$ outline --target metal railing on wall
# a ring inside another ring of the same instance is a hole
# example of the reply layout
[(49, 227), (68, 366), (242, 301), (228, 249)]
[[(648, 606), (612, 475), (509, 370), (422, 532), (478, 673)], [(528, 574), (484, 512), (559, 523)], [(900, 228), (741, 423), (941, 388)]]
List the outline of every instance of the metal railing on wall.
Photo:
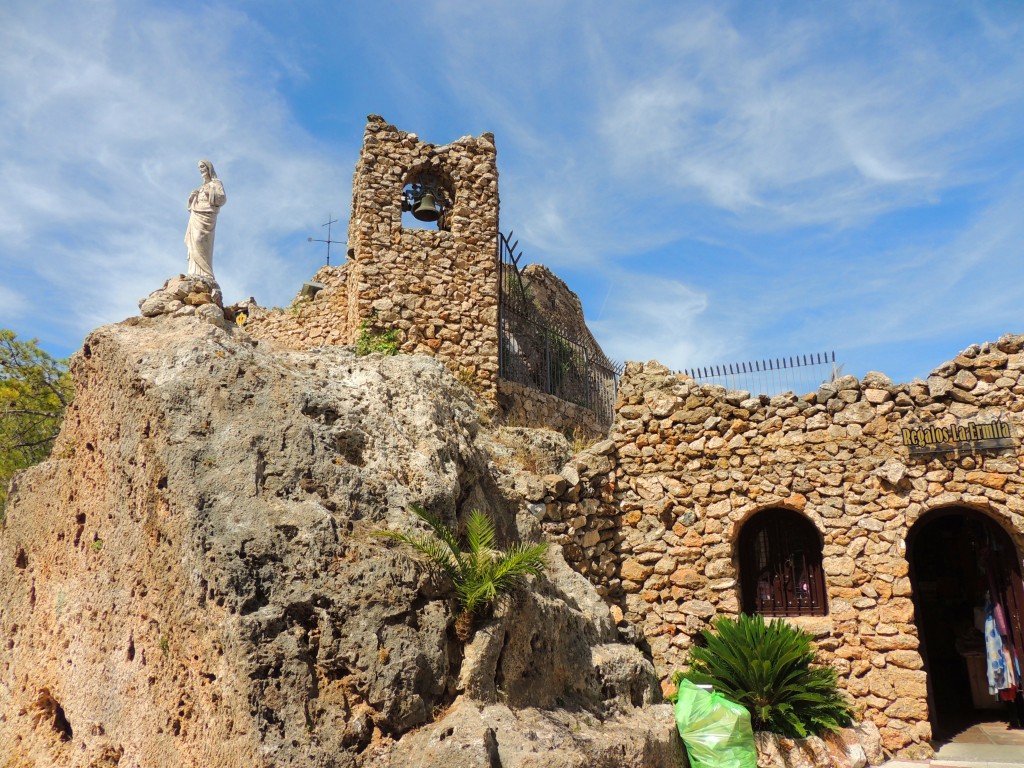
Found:
[(690, 377), (703, 384), (716, 384), (727, 389), (748, 391), (755, 395), (763, 394), (774, 395), (787, 391), (802, 394), (815, 391), (823, 385), (837, 378), (842, 367), (836, 365), (835, 351), (806, 355), (685, 369), (679, 372)]
[(539, 315), (532, 303), (528, 287), (522, 280), (518, 264), (522, 254), (516, 251), (519, 241), (511, 243), (512, 235), (499, 234), (498, 276), (499, 280), (499, 374), (501, 378), (530, 387), (591, 410), (605, 423), (610, 424), (613, 418), (617, 384), (622, 368), (586, 343), (570, 330), (559, 326)]

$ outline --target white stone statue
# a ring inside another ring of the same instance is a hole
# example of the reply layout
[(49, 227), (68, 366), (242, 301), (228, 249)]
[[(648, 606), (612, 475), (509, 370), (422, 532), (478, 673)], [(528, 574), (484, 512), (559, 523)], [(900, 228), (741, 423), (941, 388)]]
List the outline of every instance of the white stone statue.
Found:
[(223, 185), (217, 176), (212, 163), (208, 160), (199, 160), (198, 168), (205, 182), (190, 194), (187, 207), (190, 212), (189, 220), (184, 240), (188, 250), (188, 274), (214, 279), (212, 264), (216, 221), (219, 210), (227, 201)]

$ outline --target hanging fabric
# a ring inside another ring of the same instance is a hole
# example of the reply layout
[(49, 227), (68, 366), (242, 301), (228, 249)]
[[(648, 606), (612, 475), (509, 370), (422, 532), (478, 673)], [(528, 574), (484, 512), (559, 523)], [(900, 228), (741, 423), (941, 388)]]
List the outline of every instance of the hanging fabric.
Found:
[(998, 695), (1001, 690), (1011, 688), (1015, 683), (1015, 674), (1011, 666), (1007, 664), (1007, 656), (1002, 637), (997, 628), (994, 607), (990, 595), (986, 595), (984, 633), (987, 677), (989, 694)]

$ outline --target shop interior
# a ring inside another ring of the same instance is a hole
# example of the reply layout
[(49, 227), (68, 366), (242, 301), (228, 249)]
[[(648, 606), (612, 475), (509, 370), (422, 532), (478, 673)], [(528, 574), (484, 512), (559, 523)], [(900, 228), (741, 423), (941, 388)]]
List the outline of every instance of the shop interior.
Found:
[[(907, 542), (916, 618), (928, 682), (929, 705), (934, 739), (947, 739), (977, 723), (988, 720), (1003, 720), (1019, 728), (1023, 700), (1014, 668), (1008, 681), (1016, 684), (1000, 694), (990, 694), (987, 672), (989, 661), (987, 654), (996, 653), (986, 641), (986, 616), (994, 616), (995, 604), (1002, 604), (1003, 622), (1000, 626), (1007, 630), (1002, 659), (1012, 667), (1019, 667), (1021, 624), (1022, 596), (1019, 557), (1009, 536), (993, 521), (978, 512), (959, 508), (926, 515), (914, 525)], [(993, 591), (997, 594), (994, 603), (988, 600)]]

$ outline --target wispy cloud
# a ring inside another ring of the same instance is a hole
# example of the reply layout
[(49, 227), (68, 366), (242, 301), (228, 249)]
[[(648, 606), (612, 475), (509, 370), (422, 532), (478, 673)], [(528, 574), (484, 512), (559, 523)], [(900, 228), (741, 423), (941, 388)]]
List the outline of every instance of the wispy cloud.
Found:
[[(0, 321), (40, 326), (40, 315), (56, 317), (53, 337), (81, 335), (93, 325), (135, 313), (135, 301), (184, 265), (185, 198), (198, 181), (194, 161), (210, 156), (227, 186), (228, 202), (218, 225), (216, 269), (228, 296), (282, 304), (322, 260), (305, 241), (330, 211), (344, 223), (362, 116), (372, 111), (434, 143), (492, 129), (499, 148), (502, 229), (516, 229), (528, 260), (548, 263), (578, 292), (609, 354), (625, 358), (656, 357), (675, 367), (847, 346), (852, 357), (890, 345), (913, 366), (915, 346), (954, 334), (997, 335), (1019, 316), (1012, 273), (1021, 268), (1024, 111), (1024, 13), (1014, 4), (928, 5), (871, 0), (794, 5), (635, 2), (625, 5), (527, 0), (513, 5), (437, 0), (394, 7), (372, 2), (287, 4), (275, 1), (238, 6), (88, 0), (70, 5), (9, 0), (0, 33), (0, 171), (6, 183), (0, 192)], [(877, 366), (852, 360), (853, 370)]]
[[(642, 71), (618, 73), (619, 82), (603, 104), (600, 128), (616, 172), (626, 183), (660, 185), (691, 194), (691, 200), (742, 213), (753, 223), (780, 225), (827, 223), (847, 225), (926, 200), (937, 191), (966, 182), (970, 172), (963, 166), (965, 146), (990, 133), (987, 125), (1009, 101), (1019, 102), (1024, 56), (1004, 60), (994, 51), (989, 59), (967, 65), (951, 55), (947, 38), (913, 34), (908, 20), (890, 19), (885, 25), (838, 13), (782, 20), (763, 13), (743, 22), (718, 7), (669, 27), (651, 41)], [(867, 56), (856, 45), (857, 38), (868, 38), (883, 55)], [(961, 34), (978, 37), (978, 31), (967, 28)]]
[(684, 361), (715, 359), (733, 354), (736, 350), (721, 333), (708, 334), (702, 331), (702, 315), (708, 308), (708, 298), (681, 281), (669, 279), (654, 279), (650, 276), (633, 273), (619, 273), (611, 282), (599, 316), (588, 323), (599, 339), (606, 354), (619, 361), (645, 361), (655, 359), (673, 367), (682, 367)]
[[(792, 9), (734, 4), (586, 8), (573, 2), (517, 11), (518, 19), (539, 18), (528, 41), (521, 40), (519, 22), (495, 6), (463, 6), (457, 25), (437, 24), (462, 68), (478, 70), (464, 107), (487, 110), (500, 126), (510, 119), (517, 129), (499, 136), (503, 166), (503, 219), (523, 237), (527, 258), (548, 262), (571, 281), (573, 271), (615, 284), (621, 300), (604, 303), (603, 292), (582, 298), (611, 354), (632, 358), (649, 352), (675, 367), (742, 357), (832, 348), (863, 349), (883, 343), (909, 345), (969, 322), (983, 334), (980, 314), (953, 301), (966, 283), (999, 281), (1020, 230), (1011, 215), (1016, 199), (1006, 176), (1022, 169), (1017, 147), (1024, 116), (1022, 14), (983, 6), (944, 9), (871, 1)], [(554, 82), (539, 51), (565, 51)], [(630, 289), (623, 275), (646, 274)], [(527, 105), (544, 104), (558, 119)], [(1015, 316), (999, 312), (1003, 328)], [(500, 30), (510, 45), (495, 44)]]
[[(185, 199), (200, 180), (194, 164), (201, 156), (212, 159), (227, 188), (228, 201), (218, 225), (215, 269), (229, 299), (260, 292), (267, 303), (283, 302), (315, 265), (290, 263), (280, 244), (283, 237), (312, 229), (330, 206), (339, 214), (349, 197), (344, 190), (351, 165), (338, 159), (339, 148), (316, 145), (292, 121), (268, 74), (290, 72), (267, 52), (266, 33), (242, 14), (217, 8), (187, 12), (134, 8), (129, 15), (118, 3), (97, 1), (66, 6), (26, 3), (8, 11), (0, 35), (0, 168), (6, 183), (0, 191), (0, 263), (5, 271), (21, 270), (35, 276), (8, 290), (8, 306), (50, 311), (60, 325), (52, 333), (79, 337), (93, 326), (136, 313), (135, 301), (185, 266)], [(46, 287), (41, 292), (29, 288), (34, 281)]]

